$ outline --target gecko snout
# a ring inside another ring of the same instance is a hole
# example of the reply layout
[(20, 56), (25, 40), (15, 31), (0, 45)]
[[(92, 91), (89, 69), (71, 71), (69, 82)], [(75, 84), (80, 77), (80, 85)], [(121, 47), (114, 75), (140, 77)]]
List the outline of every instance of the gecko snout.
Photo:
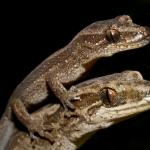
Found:
[(141, 31), (142, 31), (145, 37), (149, 37), (150, 40), (150, 28), (147, 26), (143, 26), (145, 27), (141, 27)]

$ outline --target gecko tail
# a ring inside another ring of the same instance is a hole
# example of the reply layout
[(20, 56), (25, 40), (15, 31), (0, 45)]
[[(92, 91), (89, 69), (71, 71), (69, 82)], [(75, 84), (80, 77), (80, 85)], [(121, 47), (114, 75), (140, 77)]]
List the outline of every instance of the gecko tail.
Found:
[(11, 119), (12, 117), (12, 113), (11, 111), (13, 110), (9, 109), (9, 111), (5, 112), (0, 120), (0, 150), (5, 150), (5, 148), (7, 145), (7, 144), (11, 138), (12, 135), (16, 132), (16, 128), (14, 123)]

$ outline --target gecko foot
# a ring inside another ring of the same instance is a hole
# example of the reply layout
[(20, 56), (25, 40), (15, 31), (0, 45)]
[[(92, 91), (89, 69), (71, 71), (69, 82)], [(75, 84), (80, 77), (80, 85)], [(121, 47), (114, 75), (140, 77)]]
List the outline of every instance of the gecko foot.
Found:
[(72, 86), (68, 92), (69, 94), (68, 93), (69, 97), (68, 95), (69, 98), (63, 103), (65, 110), (68, 110), (69, 107), (71, 110), (75, 110), (75, 104), (74, 106), (73, 101), (81, 101), (81, 100), (80, 96), (76, 95), (78, 94), (78, 91), (76, 87), (74, 86)]
[[(47, 130), (42, 130), (41, 128), (41, 130), (37, 132), (33, 132), (29, 131), (30, 138), (33, 140), (38, 140), (40, 136), (41, 137), (42, 137), (46, 139), (52, 144), (54, 143), (53, 137), (49, 131), (49, 129)], [(36, 134), (37, 134), (37, 135), (36, 136)]]
[(75, 110), (75, 105), (71, 102), (76, 101), (81, 101), (80, 97), (78, 96), (74, 96), (76, 97), (73, 97), (66, 101), (65, 102), (64, 106), (65, 110), (68, 110), (69, 107), (71, 110)]

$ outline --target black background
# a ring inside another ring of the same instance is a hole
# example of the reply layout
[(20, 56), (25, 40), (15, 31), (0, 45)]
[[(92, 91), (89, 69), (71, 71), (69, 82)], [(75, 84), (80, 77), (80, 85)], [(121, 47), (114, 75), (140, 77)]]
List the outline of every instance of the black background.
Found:
[[(4, 4), (2, 5), (3, 9), (1, 15), (1, 36), (0, 65), (0, 115), (4, 110), (7, 102), (13, 90), (28, 73), (50, 54), (66, 45), (74, 36), (78, 32), (83, 28), (93, 22), (98, 20), (102, 20), (112, 18), (118, 15), (129, 14), (137, 24), (150, 26), (150, 2), (147, 0), (127, 1), (113, 1), (113, 2), (106, 0), (104, 1), (83, 1), (82, 2), (72, 1), (66, 2), (62, 1), (58, 1), (47, 3), (22, 3), (16, 2)], [(84, 145), (81, 149), (94, 149), (117, 150), (121, 149), (132, 150), (150, 150), (150, 113), (146, 112), (134, 118), (118, 124), (100, 132)], [(96, 67), (100, 67), (99, 71), (93, 71), (94, 76), (100, 76), (129, 69), (132, 70), (137, 70), (141, 72), (146, 79), (150, 80), (150, 46), (149, 46), (136, 50), (115, 55), (111, 58), (102, 60)]]

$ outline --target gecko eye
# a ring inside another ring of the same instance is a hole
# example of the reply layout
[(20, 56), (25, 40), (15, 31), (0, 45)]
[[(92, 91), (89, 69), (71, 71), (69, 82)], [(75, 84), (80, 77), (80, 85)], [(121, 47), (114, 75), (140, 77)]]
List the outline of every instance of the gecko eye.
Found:
[(116, 106), (118, 103), (117, 97), (117, 93), (114, 89), (107, 87), (105, 89), (104, 87), (100, 93), (100, 96), (105, 106), (109, 107), (114, 106)]
[(111, 30), (107, 30), (106, 33), (106, 39), (110, 42), (116, 42), (120, 39), (120, 35), (119, 31), (118, 31), (115, 29), (109, 29)]

